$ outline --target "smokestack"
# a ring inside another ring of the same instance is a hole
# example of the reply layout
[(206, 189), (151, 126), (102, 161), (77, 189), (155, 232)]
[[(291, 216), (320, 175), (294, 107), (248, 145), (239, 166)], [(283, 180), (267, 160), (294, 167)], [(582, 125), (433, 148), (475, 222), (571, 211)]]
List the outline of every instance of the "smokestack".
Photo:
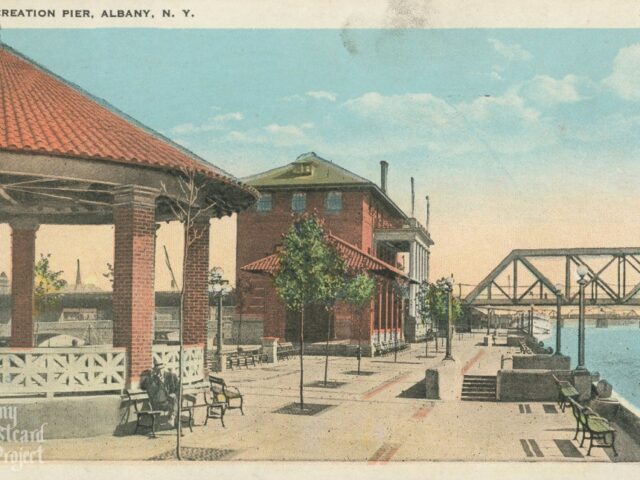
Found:
[(387, 184), (388, 166), (388, 162), (387, 162), (383, 160), (380, 162), (381, 168), (381, 184), (380, 186), (382, 191), (385, 193), (387, 192)]
[(430, 214), (430, 202), (428, 194), (426, 197), (426, 222), (425, 227), (428, 233), (429, 230)]
[(78, 289), (82, 284), (80, 268), (80, 261), (81, 260), (77, 259), (77, 267), (75, 285), (75, 289)]
[(415, 186), (414, 177), (411, 177), (411, 217), (415, 219)]

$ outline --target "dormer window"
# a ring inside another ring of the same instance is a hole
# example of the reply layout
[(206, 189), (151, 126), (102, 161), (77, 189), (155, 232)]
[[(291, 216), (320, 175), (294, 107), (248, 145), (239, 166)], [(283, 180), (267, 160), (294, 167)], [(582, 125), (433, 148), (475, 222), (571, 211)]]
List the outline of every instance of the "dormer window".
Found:
[(313, 164), (310, 162), (299, 162), (294, 165), (293, 173), (297, 176), (308, 176), (312, 174), (313, 172)]
[(272, 210), (272, 193), (262, 193), (259, 198), (256, 205), (256, 210), (259, 212), (268, 212)]
[(291, 208), (293, 212), (301, 212), (305, 210), (306, 206), (306, 193), (300, 193), (293, 193), (292, 198)]

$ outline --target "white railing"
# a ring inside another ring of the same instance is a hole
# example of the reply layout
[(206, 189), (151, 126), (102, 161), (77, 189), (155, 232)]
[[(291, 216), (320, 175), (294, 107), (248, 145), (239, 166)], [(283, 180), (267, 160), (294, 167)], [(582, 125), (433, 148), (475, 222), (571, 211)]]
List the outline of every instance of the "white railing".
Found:
[(126, 349), (106, 346), (58, 348), (0, 348), (0, 394), (38, 394), (45, 393), (49, 395), (65, 392), (91, 392), (120, 391), (125, 388), (126, 370)]
[[(204, 371), (204, 348), (199, 346), (184, 346), (183, 366), (184, 372), (184, 384), (194, 383), (202, 380)], [(154, 345), (152, 350), (153, 354), (153, 363), (163, 363), (163, 368), (177, 374), (179, 362), (179, 346), (173, 345)]]

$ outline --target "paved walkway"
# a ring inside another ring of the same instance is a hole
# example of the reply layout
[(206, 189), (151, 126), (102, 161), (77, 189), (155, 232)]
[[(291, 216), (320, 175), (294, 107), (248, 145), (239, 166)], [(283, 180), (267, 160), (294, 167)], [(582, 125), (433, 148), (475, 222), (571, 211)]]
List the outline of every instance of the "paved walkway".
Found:
[[(393, 356), (362, 360), (362, 376), (350, 374), (357, 367), (355, 358), (330, 358), (329, 381), (344, 383), (337, 388), (305, 387), (305, 403), (328, 405), (327, 409), (313, 416), (275, 413), (279, 409), (298, 400), (299, 359), (294, 357), (277, 365), (228, 371), (224, 375), (228, 383), (237, 385), (246, 395), (245, 417), (237, 410), (229, 411), (225, 417), (226, 429), (218, 421), (210, 421), (208, 426), (199, 426), (183, 437), (183, 445), (199, 458), (233, 460), (324, 460), (384, 463), (391, 461), (433, 460), (442, 461), (526, 461), (610, 462), (609, 449), (594, 449), (591, 457), (573, 439), (575, 424), (570, 411), (560, 412), (553, 403), (526, 403), (472, 402), (459, 400), (431, 401), (424, 400), (423, 381), (425, 368), (441, 362), (444, 352), (435, 353), (430, 344), (429, 358), (425, 358), (424, 345), (414, 345), (411, 350), (399, 354), (395, 363)], [(155, 440), (142, 435), (120, 437), (106, 436), (87, 439), (50, 440), (45, 443), (45, 460), (142, 460), (163, 455), (171, 450), (175, 441), (175, 431), (165, 430)], [(465, 334), (461, 340), (456, 334), (453, 352), (461, 386), (463, 373), (478, 375), (493, 375), (500, 367), (500, 356), (514, 353), (508, 347), (481, 347), (482, 334)], [(305, 384), (323, 380), (324, 357), (305, 357)], [(639, 460), (638, 446), (621, 434), (618, 460)], [(195, 422), (202, 425), (202, 419), (197, 417)]]

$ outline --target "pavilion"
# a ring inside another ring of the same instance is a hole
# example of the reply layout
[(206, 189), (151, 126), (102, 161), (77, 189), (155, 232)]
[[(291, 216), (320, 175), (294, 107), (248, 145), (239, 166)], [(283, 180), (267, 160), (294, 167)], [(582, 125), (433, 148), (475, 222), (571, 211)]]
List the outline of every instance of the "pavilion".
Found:
[[(176, 360), (175, 352), (155, 351), (153, 343), (155, 234), (158, 222), (175, 220), (175, 206), (185, 198), (181, 184), (187, 176), (193, 178), (201, 189), (194, 207), (205, 212), (191, 228), (199, 234), (190, 251), (186, 271), (184, 315), (184, 342), (191, 350), (191, 376), (202, 375), (209, 304), (207, 285), (209, 266), (209, 219), (223, 217), (245, 209), (256, 201), (257, 192), (225, 172), (56, 75), (0, 42), (0, 222), (11, 224), (11, 339), (9, 348), (0, 349), (0, 393), (41, 393), (115, 391), (137, 384), (141, 373), (152, 366), (152, 359)], [(91, 225), (114, 224), (113, 346), (69, 349), (34, 349), (34, 314), (33, 310), (35, 243), (38, 227), (43, 224)]]

